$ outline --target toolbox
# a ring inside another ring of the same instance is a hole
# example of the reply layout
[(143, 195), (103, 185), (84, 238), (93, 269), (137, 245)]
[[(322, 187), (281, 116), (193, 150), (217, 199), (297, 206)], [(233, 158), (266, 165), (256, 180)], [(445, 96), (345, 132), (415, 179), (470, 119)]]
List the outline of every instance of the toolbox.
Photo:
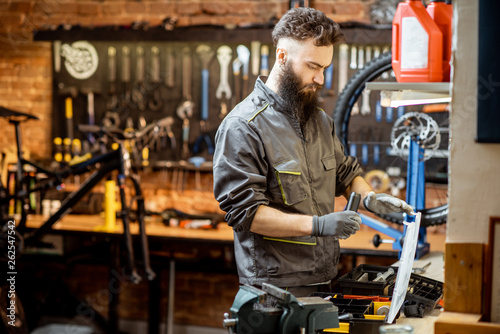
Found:
[[(443, 283), (417, 274), (412, 273), (409, 282), (405, 302), (403, 305), (403, 310), (406, 317), (423, 317), (425, 311), (432, 311), (439, 303), (443, 295)], [(391, 295), (395, 285), (391, 285), (389, 288)]]
[[(352, 272), (345, 274), (338, 279), (341, 294), (358, 295), (370, 295), (387, 296), (393, 293), (388, 290), (391, 284), (394, 284), (398, 267), (379, 266), (377, 265), (362, 264), (355, 268)], [(395, 273), (386, 278), (385, 281), (374, 281), (380, 273), (382, 274), (388, 271), (391, 267)]]
[[(339, 292), (345, 295), (364, 295), (369, 296), (373, 295), (382, 296), (392, 296), (394, 289), (398, 267), (361, 264), (350, 272), (340, 277), (338, 280), (340, 290)], [(406, 317), (423, 317), (425, 311), (430, 311), (437, 306), (443, 295), (443, 283), (417, 274), (412, 273), (410, 277), (405, 302), (402, 309)], [(373, 281), (380, 275), (388, 272), (391, 268), (394, 272), (384, 280), (378, 281)]]

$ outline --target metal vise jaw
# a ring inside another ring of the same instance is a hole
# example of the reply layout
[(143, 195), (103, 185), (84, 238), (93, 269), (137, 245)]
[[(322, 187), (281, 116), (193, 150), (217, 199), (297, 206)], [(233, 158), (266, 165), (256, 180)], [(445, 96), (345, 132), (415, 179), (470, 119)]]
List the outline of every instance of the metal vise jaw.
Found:
[(262, 290), (248, 285), (241, 286), (230, 309), (231, 314), (224, 313), (223, 326), (227, 328), (230, 334), (241, 334), (245, 333), (262, 334), (288, 334), (292, 333), (303, 334), (313, 334), (322, 329), (339, 327), (338, 308), (330, 302), (318, 297), (305, 297), (297, 298), (288, 292), (272, 285), (263, 283)]

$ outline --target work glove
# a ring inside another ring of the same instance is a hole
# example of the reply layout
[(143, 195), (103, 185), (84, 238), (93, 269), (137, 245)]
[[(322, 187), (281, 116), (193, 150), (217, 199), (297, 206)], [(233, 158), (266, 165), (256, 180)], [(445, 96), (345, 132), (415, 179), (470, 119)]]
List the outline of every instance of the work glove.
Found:
[(400, 199), (384, 193), (377, 194), (372, 191), (363, 199), (363, 203), (366, 209), (371, 212), (381, 214), (386, 214), (396, 212), (404, 212), (411, 215), (414, 215), (413, 207), (408, 204), (404, 201)]
[(312, 229), (311, 236), (336, 236), (341, 239), (345, 239), (356, 232), (359, 228), (361, 223), (361, 218), (355, 211), (344, 211), (340, 212), (336, 212), (321, 216), (313, 216)]

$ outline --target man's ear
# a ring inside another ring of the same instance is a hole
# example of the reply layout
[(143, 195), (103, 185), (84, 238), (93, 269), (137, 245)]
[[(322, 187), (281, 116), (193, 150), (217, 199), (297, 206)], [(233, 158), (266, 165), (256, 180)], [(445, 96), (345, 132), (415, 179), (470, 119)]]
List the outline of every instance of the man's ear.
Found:
[(287, 55), (287, 53), (285, 49), (281, 47), (276, 49), (276, 60), (280, 65), (284, 65), (286, 61)]

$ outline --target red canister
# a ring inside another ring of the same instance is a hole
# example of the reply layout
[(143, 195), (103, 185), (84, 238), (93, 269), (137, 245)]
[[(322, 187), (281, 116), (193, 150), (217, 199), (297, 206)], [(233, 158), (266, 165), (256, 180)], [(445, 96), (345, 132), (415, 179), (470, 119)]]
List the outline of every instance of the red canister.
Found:
[(443, 34), (438, 26), (431, 17), (420, 0), (407, 0), (404, 2), (399, 3), (393, 20), (392, 33), (392, 66), (398, 82), (438, 82), (442, 81), (444, 76), (443, 69)]
[(450, 66), (451, 52), (452, 30), (452, 26), (453, 8), (451, 2), (442, 0), (431, 0), (430, 4), (428, 5), (426, 9), (429, 14), (434, 21), (438, 26), (442, 33), (443, 37), (443, 81), (450, 82)]

